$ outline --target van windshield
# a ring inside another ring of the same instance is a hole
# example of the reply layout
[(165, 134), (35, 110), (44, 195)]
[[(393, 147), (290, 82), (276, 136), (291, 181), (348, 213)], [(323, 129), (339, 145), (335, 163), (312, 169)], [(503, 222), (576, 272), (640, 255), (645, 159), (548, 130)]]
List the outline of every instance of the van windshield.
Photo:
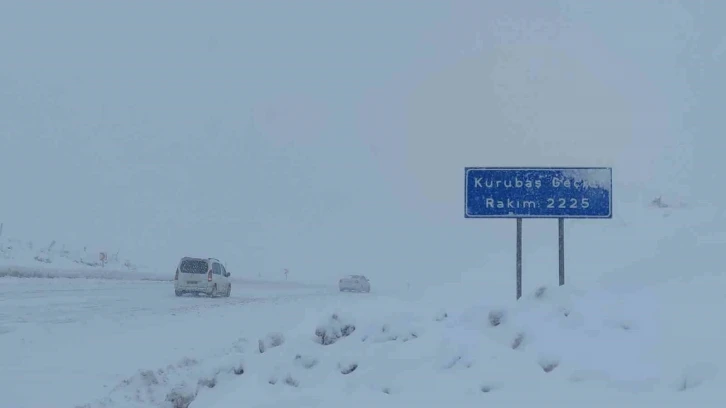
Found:
[(189, 259), (183, 261), (180, 267), (181, 273), (190, 274), (203, 274), (207, 273), (208, 269), (207, 261), (203, 260), (193, 259)]

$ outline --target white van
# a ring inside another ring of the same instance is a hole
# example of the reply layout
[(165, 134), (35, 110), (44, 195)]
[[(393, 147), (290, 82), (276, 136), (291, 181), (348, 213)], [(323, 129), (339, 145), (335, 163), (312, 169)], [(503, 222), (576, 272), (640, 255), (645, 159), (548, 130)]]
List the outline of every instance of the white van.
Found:
[(184, 257), (180, 261), (176, 270), (174, 281), (175, 295), (180, 297), (186, 293), (198, 294), (202, 293), (212, 297), (216, 297), (220, 296), (229, 297), (231, 292), (230, 274), (218, 259), (212, 258), (200, 258)]

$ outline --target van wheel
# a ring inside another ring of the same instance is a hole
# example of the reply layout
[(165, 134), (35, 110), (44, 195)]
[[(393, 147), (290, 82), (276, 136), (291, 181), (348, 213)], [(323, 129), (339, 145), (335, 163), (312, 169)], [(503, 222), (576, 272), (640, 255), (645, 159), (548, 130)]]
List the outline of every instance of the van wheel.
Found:
[(175, 290), (175, 294), (178, 298), (179, 297), (183, 295), (183, 292), (178, 290)]
[(228, 288), (226, 292), (225, 297), (230, 297), (231, 291), (231, 283), (230, 285), (229, 283)]
[(210, 297), (217, 297), (218, 295), (217, 289), (217, 285), (215, 284), (214, 283)]

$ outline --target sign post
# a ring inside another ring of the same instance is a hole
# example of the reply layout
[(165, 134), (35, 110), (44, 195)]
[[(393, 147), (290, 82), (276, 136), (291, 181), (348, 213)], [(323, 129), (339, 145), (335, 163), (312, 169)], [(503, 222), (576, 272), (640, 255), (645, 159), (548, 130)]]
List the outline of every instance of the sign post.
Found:
[(519, 299), (522, 294), (522, 218), (517, 218), (517, 227), (516, 250), (516, 298)]
[(559, 286), (563, 286), (565, 282), (565, 269), (564, 262), (565, 264), (564, 241), (564, 218), (558, 218), (558, 228), (559, 234), (558, 238), (559, 246)]
[(591, 219), (612, 219), (612, 168), (596, 167), (563, 167), (559, 168), (547, 167), (465, 167), (465, 218), (513, 218), (517, 219), (516, 270), (517, 300), (522, 296), (522, 219), (527, 218), (558, 218), (559, 270), (559, 286), (565, 283), (564, 218)]

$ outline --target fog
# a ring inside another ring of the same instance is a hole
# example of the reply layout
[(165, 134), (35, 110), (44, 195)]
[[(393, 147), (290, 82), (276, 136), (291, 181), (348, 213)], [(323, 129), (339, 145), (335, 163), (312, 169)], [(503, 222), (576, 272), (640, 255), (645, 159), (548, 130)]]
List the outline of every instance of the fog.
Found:
[(274, 277), (289, 267), (291, 280), (329, 281), (344, 273), (364, 273), (379, 280), (454, 279), (460, 271), (484, 266), (483, 241), (494, 251), (511, 248), (499, 238), (513, 229), (512, 222), (463, 219), (464, 166), (613, 166), (617, 200), (628, 200), (631, 194), (666, 194), (721, 203), (721, 152), (726, 151), (720, 107), (724, 90), (726, 31), (719, 22), (726, 8), (719, 2), (610, 1), (606, 2), (462, 2), (378, 1), (347, 3), (331, 1), (287, 2), (32, 2), (3, 0), (0, 27), (0, 214), (7, 235), (118, 250), (141, 263), (172, 272), (179, 256), (213, 256), (225, 260), (233, 274)]

